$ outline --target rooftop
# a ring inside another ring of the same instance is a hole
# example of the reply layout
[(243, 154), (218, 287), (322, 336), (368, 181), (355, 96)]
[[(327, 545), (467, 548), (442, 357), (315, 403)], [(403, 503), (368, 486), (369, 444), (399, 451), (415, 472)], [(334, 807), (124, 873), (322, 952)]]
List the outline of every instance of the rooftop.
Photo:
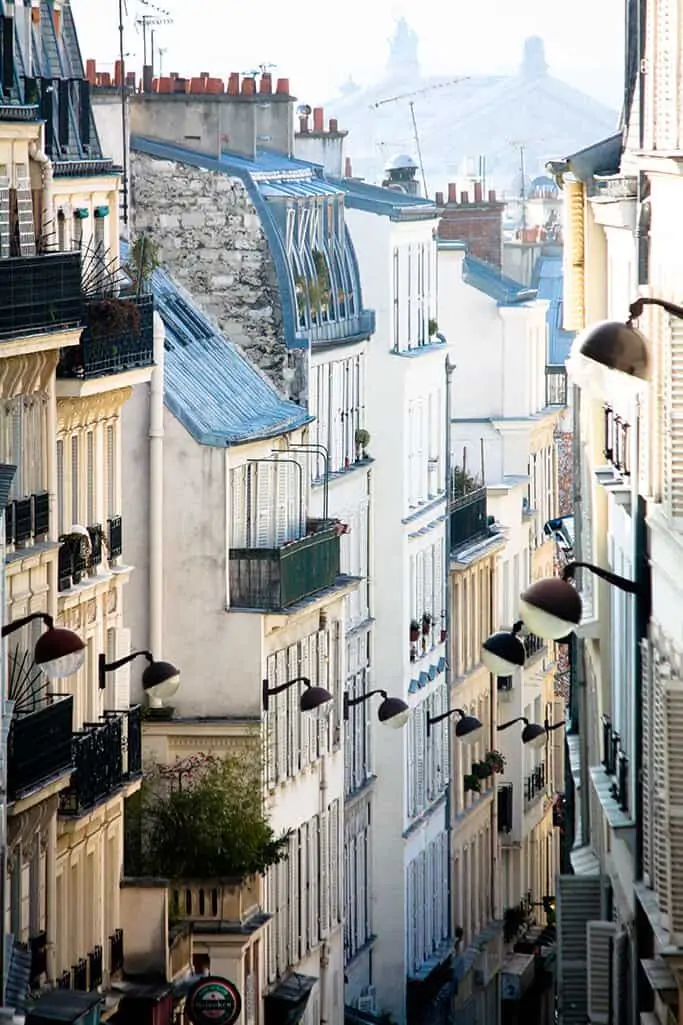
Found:
[(366, 183), (353, 178), (345, 178), (337, 182), (345, 194), (346, 207), (389, 217), (391, 220), (404, 221), (434, 219), (438, 216), (437, 208), (433, 201), (396, 190)]
[(537, 290), (538, 298), (549, 301), (547, 313), (548, 335), (548, 345), (547, 364), (553, 366), (564, 365), (569, 356), (574, 334), (564, 329), (563, 324), (563, 252), (561, 246), (544, 246), (534, 269), (533, 284)]
[(273, 437), (302, 427), (312, 419), (305, 409), (280, 397), (264, 375), (248, 361), (239, 348), (223, 336), (164, 271), (156, 270), (151, 278), (156, 307), (166, 327), (164, 390), (166, 406), (199, 444), (210, 446), (231, 446)]
[(520, 305), (538, 299), (538, 292), (536, 288), (529, 288), (520, 284), (502, 273), (499, 269), (473, 256), (466, 256), (463, 261), (463, 281), (490, 297), (500, 306), (509, 306)]

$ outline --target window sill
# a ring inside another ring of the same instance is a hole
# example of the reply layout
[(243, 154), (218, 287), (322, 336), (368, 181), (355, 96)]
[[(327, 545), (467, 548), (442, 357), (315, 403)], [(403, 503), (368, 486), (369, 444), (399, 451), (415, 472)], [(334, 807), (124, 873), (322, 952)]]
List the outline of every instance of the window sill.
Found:
[(435, 510), (441, 505), (445, 504), (446, 494), (445, 489), (435, 496), (431, 496), (425, 501), (420, 504), (416, 507), (411, 507), (408, 515), (401, 520), (402, 524), (407, 525), (427, 512)]
[(393, 348), (390, 350), (390, 354), (397, 357), (410, 359), (424, 355), (428, 353), (441, 352), (447, 348), (447, 343), (437, 340), (433, 342), (431, 341), (416, 346), (412, 348), (401, 349)]
[(368, 468), (375, 461), (373, 457), (368, 456), (362, 459), (357, 460), (340, 470), (334, 471), (330, 473), (326, 481), (325, 477), (320, 477), (312, 480), (311, 485), (312, 489), (316, 489), (325, 487), (325, 485), (347, 477), (354, 472)]
[(411, 823), (402, 833), (403, 839), (407, 839), (420, 829), (424, 824), (430, 820), (433, 815), (445, 805), (447, 794), (447, 783), (443, 792), (416, 815), (412, 819)]
[(377, 778), (376, 774), (370, 774), (363, 783), (351, 790), (345, 792), (345, 811), (349, 810), (359, 803), (370, 794), (373, 789)]
[(602, 766), (591, 767), (589, 771), (593, 788), (598, 799), (605, 819), (612, 830), (629, 829), (635, 828), (635, 823), (628, 812), (624, 811), (612, 793), (612, 787), (616, 781), (616, 776), (607, 774)]
[(371, 934), (365, 942), (352, 953), (348, 959), (345, 958), (345, 969), (352, 969), (359, 959), (370, 952), (373, 948), (376, 942), (377, 938), (376, 934)]
[(7, 564), (29, 558), (35, 558), (45, 554), (58, 551), (60, 546), (59, 542), (47, 541), (40, 541), (24, 547), (17, 548), (13, 551), (6, 553), (5, 560)]

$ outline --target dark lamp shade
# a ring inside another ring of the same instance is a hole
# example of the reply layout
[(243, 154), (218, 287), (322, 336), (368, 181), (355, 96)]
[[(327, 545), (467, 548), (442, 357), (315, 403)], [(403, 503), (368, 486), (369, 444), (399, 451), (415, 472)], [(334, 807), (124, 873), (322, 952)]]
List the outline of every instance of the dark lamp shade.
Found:
[(68, 629), (57, 627), (49, 627), (37, 640), (34, 651), (35, 662), (49, 678), (56, 679), (64, 678), (74, 674), (82, 667), (85, 659), (86, 649), (85, 644), (78, 634)]
[(327, 689), (316, 686), (310, 686), (305, 689), (302, 694), (300, 700), (300, 710), (303, 712), (314, 712), (333, 700), (333, 696)]
[(648, 345), (644, 335), (637, 329), (624, 323), (612, 321), (602, 321), (590, 327), (578, 337), (575, 343), (577, 349), (584, 357), (609, 369), (643, 380), (648, 380), (650, 363)]
[(408, 705), (401, 699), (394, 697), (387, 697), (380, 704), (378, 710), (378, 718), (381, 723), (392, 729), (399, 729), (406, 725), (410, 715), (410, 710)]
[(521, 738), (523, 744), (531, 744), (535, 746), (539, 746), (544, 743), (547, 735), (545, 727), (537, 723), (527, 723), (522, 731)]
[(479, 732), (483, 729), (481, 721), (473, 715), (465, 715), (458, 720), (455, 727), (455, 733), (457, 738), (463, 740), (467, 739), (467, 742), (476, 742)]
[(180, 683), (180, 677), (179, 670), (173, 665), (167, 662), (154, 660), (147, 665), (142, 675), (142, 686), (146, 693), (151, 697), (162, 700), (172, 697), (178, 690)]
[(520, 616), (529, 632), (545, 640), (553, 641), (562, 639), (575, 630), (581, 620), (582, 610), (581, 597), (573, 584), (558, 577), (549, 577), (538, 581), (527, 588), (520, 597)]
[(523, 643), (517, 635), (506, 631), (500, 631), (490, 636), (482, 645), (482, 662), (489, 672), (498, 677), (510, 676), (515, 670), (524, 666), (526, 655)]

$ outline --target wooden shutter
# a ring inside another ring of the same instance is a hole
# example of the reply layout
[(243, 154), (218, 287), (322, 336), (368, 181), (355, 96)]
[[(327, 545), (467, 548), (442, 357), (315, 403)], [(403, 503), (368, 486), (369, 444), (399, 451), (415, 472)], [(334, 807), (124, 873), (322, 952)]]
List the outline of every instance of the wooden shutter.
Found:
[(340, 920), (340, 861), (340, 824), (339, 801), (335, 800), (331, 803), (329, 811), (329, 853), (330, 875), (330, 927), (334, 929)]
[(330, 929), (330, 852), (329, 831), (330, 825), (329, 812), (322, 812), (319, 818), (319, 850), (318, 857), (320, 886), (319, 893), (319, 920), (320, 936), (323, 940), (329, 933)]
[[(266, 778), (268, 787), (272, 788), (277, 780), (277, 748), (275, 698), (272, 698), (269, 705), (269, 710), (264, 713), (264, 722), (266, 738)], [(269, 655), (266, 662), (266, 674), (269, 688), (273, 688), (276, 683), (276, 655)]]
[(653, 723), (653, 694), (651, 657), (649, 640), (643, 639), (640, 646), (642, 688), (641, 714), (642, 720), (642, 807), (641, 811), (642, 835), (643, 874), (646, 885), (653, 887), (653, 818), (652, 813), (653, 795), (653, 739), (652, 735)]
[(424, 552), (424, 582), (425, 604), (424, 611), (429, 612), (433, 619), (432, 631), (434, 628), (434, 620), (438, 613), (434, 606), (434, 546), (432, 546)]
[[(290, 776), (296, 775), (301, 767), (301, 750), (300, 737), (302, 717), (299, 705), (301, 693), (300, 685), (290, 687), (286, 693), (288, 698), (288, 744), (287, 771)], [(287, 679), (291, 680), (299, 676), (298, 655), (298, 645), (293, 645), (288, 648), (287, 655)]]
[(425, 931), (426, 900), (425, 883), (425, 854), (423, 850), (416, 860), (416, 915), (415, 924), (416, 938), (415, 942), (416, 948), (416, 964), (421, 965), (426, 958)]
[(119, 514), (117, 507), (116, 498), (116, 446), (115, 429), (113, 425), (108, 425), (106, 429), (106, 497), (107, 499), (106, 518), (111, 518)]
[(440, 636), (440, 631), (445, 623), (444, 615), (445, 607), (444, 582), (444, 543), (442, 538), (434, 547), (434, 553), (433, 612), (435, 628)]
[(320, 939), (319, 896), (320, 891), (319, 880), (319, 841), (318, 832), (319, 826), (317, 815), (309, 821), (308, 830), (308, 866), (309, 888), (309, 925), (310, 949), (317, 947)]
[(425, 599), (426, 601), (425, 590), (425, 551), (417, 553), (416, 560), (416, 590), (417, 612), (416, 617), (421, 626), (421, 617), (426, 610)]
[(434, 935), (434, 898), (435, 890), (434, 853), (436, 845), (433, 841), (428, 847), (424, 855), (425, 875), (425, 891), (424, 914), (425, 919), (424, 956), (429, 957), (435, 948)]
[(654, 149), (675, 150), (677, 146), (677, 62), (678, 51), (673, 10), (669, 0), (657, 0), (655, 8), (655, 50), (653, 66), (654, 106)]
[(565, 200), (564, 253), (564, 283), (563, 328), (569, 331), (582, 330), (585, 326), (585, 300), (584, 285), (585, 263), (584, 222), (584, 188), (582, 183), (567, 181), (564, 187)]
[(587, 957), (587, 924), (599, 919), (601, 908), (601, 881), (599, 876), (558, 875), (556, 883), (557, 913), (557, 960), (556, 965), (561, 1019), (564, 1025), (586, 1025), (588, 1008), (586, 979), (588, 970)]
[(652, 780), (653, 784), (652, 829), (654, 888), (658, 898), (660, 912), (666, 915), (669, 911), (668, 853), (667, 848), (668, 842), (666, 821), (667, 817), (667, 798), (665, 774), (666, 766), (665, 689), (672, 670), (669, 663), (657, 656), (654, 666), (653, 714), (652, 733)]
[(287, 862), (288, 876), (288, 941), (287, 964), (296, 964), (302, 955), (300, 948), (300, 889), (298, 848), (299, 844), (298, 834), (295, 830), (290, 837)]
[(415, 861), (411, 861), (407, 869), (407, 879), (406, 920), (405, 925), (407, 940), (407, 975), (412, 975), (415, 971), (417, 959), (416, 954), (416, 942), (415, 920), (416, 914), (416, 894)]
[(333, 471), (344, 469), (344, 437), (343, 408), (343, 365), (341, 361), (336, 361), (330, 364), (330, 455), (331, 467)]
[(288, 879), (288, 860), (283, 860), (277, 864), (277, 908), (276, 921), (277, 943), (277, 972), (278, 976), (282, 975), (288, 967), (287, 947), (288, 935), (288, 910), (289, 906)]
[[(286, 690), (270, 699), (274, 710), (276, 727), (276, 778), (279, 781), (287, 777), (288, 702), (289, 694)], [(287, 659), (285, 650), (279, 650), (276, 655), (276, 680), (278, 686), (287, 681)]]
[(301, 957), (305, 956), (310, 948), (310, 914), (309, 910), (310, 890), (310, 874), (308, 836), (308, 824), (304, 823), (298, 830), (299, 892), (299, 910), (300, 947)]
[(677, 944), (683, 940), (683, 876), (679, 867), (683, 864), (683, 760), (681, 753), (683, 746), (683, 682), (676, 675), (668, 683), (665, 690), (665, 705), (664, 709), (666, 757), (664, 778), (667, 790), (667, 833), (668, 844), (665, 848), (669, 886), (669, 928)]
[(416, 740), (417, 720), (420, 715), (423, 714), (422, 709), (413, 707), (410, 713), (410, 717), (408, 725), (408, 757), (406, 779), (407, 795), (407, 813), (410, 818), (415, 817), (417, 806), (417, 801), (416, 780), (417, 776), (416, 769)]
[(65, 499), (64, 486), (64, 443), (61, 439), (57, 441), (56, 452), (57, 497), (57, 526), (58, 536), (61, 536), (65, 531), (64, 503)]
[(369, 938), (372, 931), (369, 916), (369, 898), (370, 888), (368, 838), (367, 828), (365, 825), (362, 830), (358, 831), (355, 838), (355, 862), (356, 870), (355, 874), (356, 926), (356, 942), (358, 947), (364, 945)]
[(663, 491), (669, 514), (675, 520), (683, 521), (683, 323), (670, 317), (668, 324), (668, 329), (665, 333), (669, 348), (668, 359), (665, 364), (667, 370), (664, 376), (664, 460)]
[(613, 950), (616, 933), (616, 923), (605, 921), (588, 921), (586, 928), (588, 971), (588, 1014), (591, 1025), (612, 1025), (610, 1011), (611, 1005), (612, 969), (614, 954)]
[(230, 548), (245, 548), (249, 546), (249, 541), (247, 529), (248, 516), (247, 503), (247, 483), (249, 467), (246, 463), (230, 470)]
[(253, 528), (254, 532), (253, 545), (257, 548), (266, 548), (273, 547), (275, 537), (274, 524), (275, 486), (274, 472), (275, 466), (271, 463), (257, 463), (253, 472), (253, 478), (256, 486), (251, 490), (255, 497), (252, 506), (252, 514), (254, 518)]
[(425, 789), (426, 785), (425, 772), (425, 730), (426, 702), (417, 707), (417, 713), (415, 717), (415, 738), (416, 810), (418, 814), (424, 807), (426, 795)]
[[(314, 724), (310, 715), (299, 715), (300, 755), (300, 767), (303, 768), (310, 764), (312, 756), (312, 742), (311, 737)], [(310, 678), (311, 670), (308, 643), (307, 639), (299, 642), (300, 675)]]
[(86, 512), (86, 520), (88, 525), (94, 525), (96, 519), (95, 504), (95, 483), (94, 476), (95, 472), (94, 461), (94, 434), (91, 429), (86, 436), (86, 484), (87, 492), (86, 503), (87, 507)]

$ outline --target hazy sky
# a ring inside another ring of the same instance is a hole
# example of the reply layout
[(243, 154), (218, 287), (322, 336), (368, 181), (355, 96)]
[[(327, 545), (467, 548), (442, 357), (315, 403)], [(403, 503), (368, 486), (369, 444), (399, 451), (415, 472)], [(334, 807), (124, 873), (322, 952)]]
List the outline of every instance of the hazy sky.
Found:
[[(404, 15), (420, 37), (420, 61), (424, 71), (435, 74), (502, 73), (514, 70), (520, 62), (523, 39), (532, 34), (545, 38), (547, 59), (553, 73), (615, 108), (619, 108), (623, 61), (623, 0), (575, 0), (570, 6), (551, 0), (450, 0), (420, 0), (419, 4), (402, 5), (392, 0), (345, 0), (329, 6), (317, 0), (266, 0), (236, 4), (219, 0), (161, 0), (157, 3), (127, 0), (129, 29), (125, 38), (132, 65), (142, 65), (142, 36), (134, 27), (135, 17), (165, 9), (173, 16), (173, 24), (155, 28), (157, 44), (168, 49), (163, 58), (163, 69), (186, 75), (207, 71), (223, 78), (231, 71), (249, 71), (264, 63), (274, 64), (273, 74), (290, 78), (291, 89), (303, 102), (315, 103), (333, 96), (350, 73), (361, 85), (379, 78), (387, 57), (387, 41), (397, 15)], [(118, 0), (71, 0), (84, 58), (94, 57), (103, 68), (112, 67), (118, 51)]]

